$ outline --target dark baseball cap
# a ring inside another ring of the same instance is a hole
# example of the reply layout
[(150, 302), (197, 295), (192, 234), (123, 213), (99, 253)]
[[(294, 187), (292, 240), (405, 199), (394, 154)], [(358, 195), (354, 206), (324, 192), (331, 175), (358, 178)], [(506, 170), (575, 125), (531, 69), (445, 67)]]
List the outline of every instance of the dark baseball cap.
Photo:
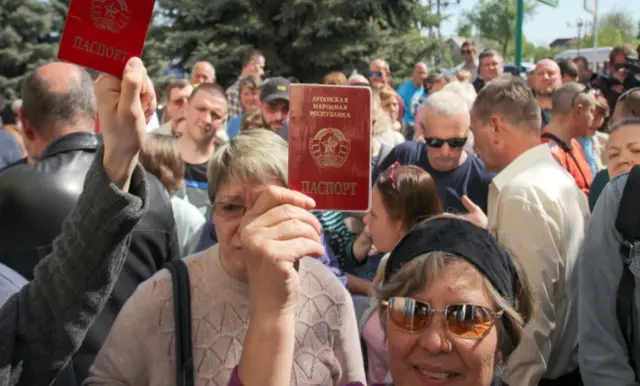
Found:
[(290, 81), (285, 78), (281, 77), (276, 77), (268, 80), (263, 84), (261, 92), (260, 99), (262, 103), (267, 103), (276, 100), (286, 100), (288, 103), (290, 99), (289, 93), (290, 87)]

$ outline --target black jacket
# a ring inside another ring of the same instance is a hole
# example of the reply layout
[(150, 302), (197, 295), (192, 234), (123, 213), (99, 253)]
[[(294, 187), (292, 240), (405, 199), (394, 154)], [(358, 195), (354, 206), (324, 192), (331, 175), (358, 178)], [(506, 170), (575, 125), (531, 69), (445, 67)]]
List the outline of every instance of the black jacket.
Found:
[[(57, 139), (46, 148), (36, 165), (22, 163), (16, 164), (0, 172), (0, 262), (12, 268), (30, 281), (33, 277), (33, 269), (40, 260), (52, 251), (52, 242), (61, 232), (62, 223), (75, 206), (82, 190), (85, 177), (101, 143), (100, 137), (93, 133), (73, 133)], [(149, 184), (149, 209), (134, 229), (125, 266), (105, 307), (89, 331), (81, 348), (74, 358), (74, 365), (80, 382), (85, 378), (119, 311), (138, 285), (160, 270), (166, 262), (180, 257), (175, 223), (168, 195), (159, 180), (149, 173), (146, 173)], [(103, 227), (111, 227), (106, 218)]]

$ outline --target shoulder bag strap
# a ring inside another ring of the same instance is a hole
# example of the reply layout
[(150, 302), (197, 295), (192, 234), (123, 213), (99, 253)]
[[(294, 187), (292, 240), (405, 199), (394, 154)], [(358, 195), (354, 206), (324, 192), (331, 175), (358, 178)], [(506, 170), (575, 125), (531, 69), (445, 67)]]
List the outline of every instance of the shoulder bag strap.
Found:
[(541, 138), (546, 138), (551, 140), (557, 143), (560, 147), (574, 162), (581, 176), (585, 182), (586, 187), (590, 189), (591, 183), (586, 177), (578, 161), (575, 157), (570, 146), (564, 141), (562, 139), (551, 133), (546, 132), (541, 134)]
[(183, 260), (179, 259), (167, 263), (165, 267), (168, 269), (172, 277), (174, 308), (175, 330), (176, 379), (176, 386), (194, 386), (194, 370), (192, 352), (191, 329), (191, 310), (190, 287), (189, 277), (187, 267)]

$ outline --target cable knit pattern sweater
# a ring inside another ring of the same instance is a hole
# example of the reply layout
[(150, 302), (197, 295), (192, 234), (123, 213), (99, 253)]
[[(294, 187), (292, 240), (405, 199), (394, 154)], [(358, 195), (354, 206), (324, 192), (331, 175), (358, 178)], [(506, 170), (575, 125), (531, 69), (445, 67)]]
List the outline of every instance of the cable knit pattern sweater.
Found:
[[(365, 377), (355, 313), (350, 296), (332, 272), (314, 259), (305, 258), (300, 263), (301, 291), (297, 312), (296, 344), (292, 374), (292, 385), (342, 385), (350, 381), (365, 381)], [(84, 385), (175, 385), (174, 326), (172, 284), (168, 270), (163, 270), (140, 286), (122, 310), (92, 368)], [(236, 281), (227, 275), (220, 262), (218, 248), (215, 246), (199, 254), (186, 259), (190, 277), (192, 310), (192, 335), (195, 369), (195, 385), (200, 386), (226, 386), (241, 357), (242, 347), (249, 320), (249, 294), (247, 285)]]

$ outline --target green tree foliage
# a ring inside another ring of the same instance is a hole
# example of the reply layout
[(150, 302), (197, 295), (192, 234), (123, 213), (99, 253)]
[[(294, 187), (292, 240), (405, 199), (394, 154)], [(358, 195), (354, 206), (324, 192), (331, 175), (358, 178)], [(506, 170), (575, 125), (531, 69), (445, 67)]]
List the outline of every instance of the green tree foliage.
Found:
[(58, 0), (53, 0), (46, 2), (39, 0), (0, 0), (0, 91), (5, 97), (12, 99), (19, 96), (21, 85), (25, 76), (39, 66), (54, 59), (57, 53), (58, 41), (66, 12), (66, 1)]
[(465, 18), (460, 18), (458, 21), (457, 27), (456, 28), (456, 32), (457, 36), (462, 37), (470, 38), (473, 37), (473, 26), (469, 21), (464, 19)]
[[(464, 13), (463, 17), (466, 22), (474, 27), (480, 37), (494, 41), (498, 43), (504, 55), (508, 55), (515, 39), (516, 3), (514, 0), (480, 0), (472, 10)], [(525, 0), (525, 20), (535, 14), (535, 2), (531, 0)]]
[(525, 39), (523, 46), (523, 60), (534, 62), (534, 63), (542, 59), (547, 58), (554, 58), (556, 54), (557, 54), (565, 50), (567, 48), (561, 47), (551, 48), (547, 46), (541, 45), (537, 45), (528, 41)]
[[(622, 10), (615, 10), (603, 15), (598, 22), (597, 30), (598, 32), (598, 46), (613, 46), (624, 43), (628, 43), (633, 44), (639, 36), (640, 28), (629, 13)], [(581, 43), (581, 47), (592, 47), (593, 43), (593, 34), (590, 30)]]
[(366, 71), (369, 60), (379, 56), (389, 59), (395, 79), (407, 76), (416, 60), (424, 58), (437, 47), (437, 43), (422, 36), (418, 31), (435, 23), (428, 7), (416, 0), (159, 0), (159, 22), (150, 33), (150, 42), (157, 47), (147, 47), (148, 51), (161, 50), (164, 57), (187, 69), (197, 60), (208, 60), (214, 63), (218, 79), (225, 86), (233, 82), (239, 73), (243, 56), (251, 47), (265, 52), (268, 75), (294, 76), (304, 81), (319, 81), (326, 72), (337, 70), (348, 72), (354, 69)]

